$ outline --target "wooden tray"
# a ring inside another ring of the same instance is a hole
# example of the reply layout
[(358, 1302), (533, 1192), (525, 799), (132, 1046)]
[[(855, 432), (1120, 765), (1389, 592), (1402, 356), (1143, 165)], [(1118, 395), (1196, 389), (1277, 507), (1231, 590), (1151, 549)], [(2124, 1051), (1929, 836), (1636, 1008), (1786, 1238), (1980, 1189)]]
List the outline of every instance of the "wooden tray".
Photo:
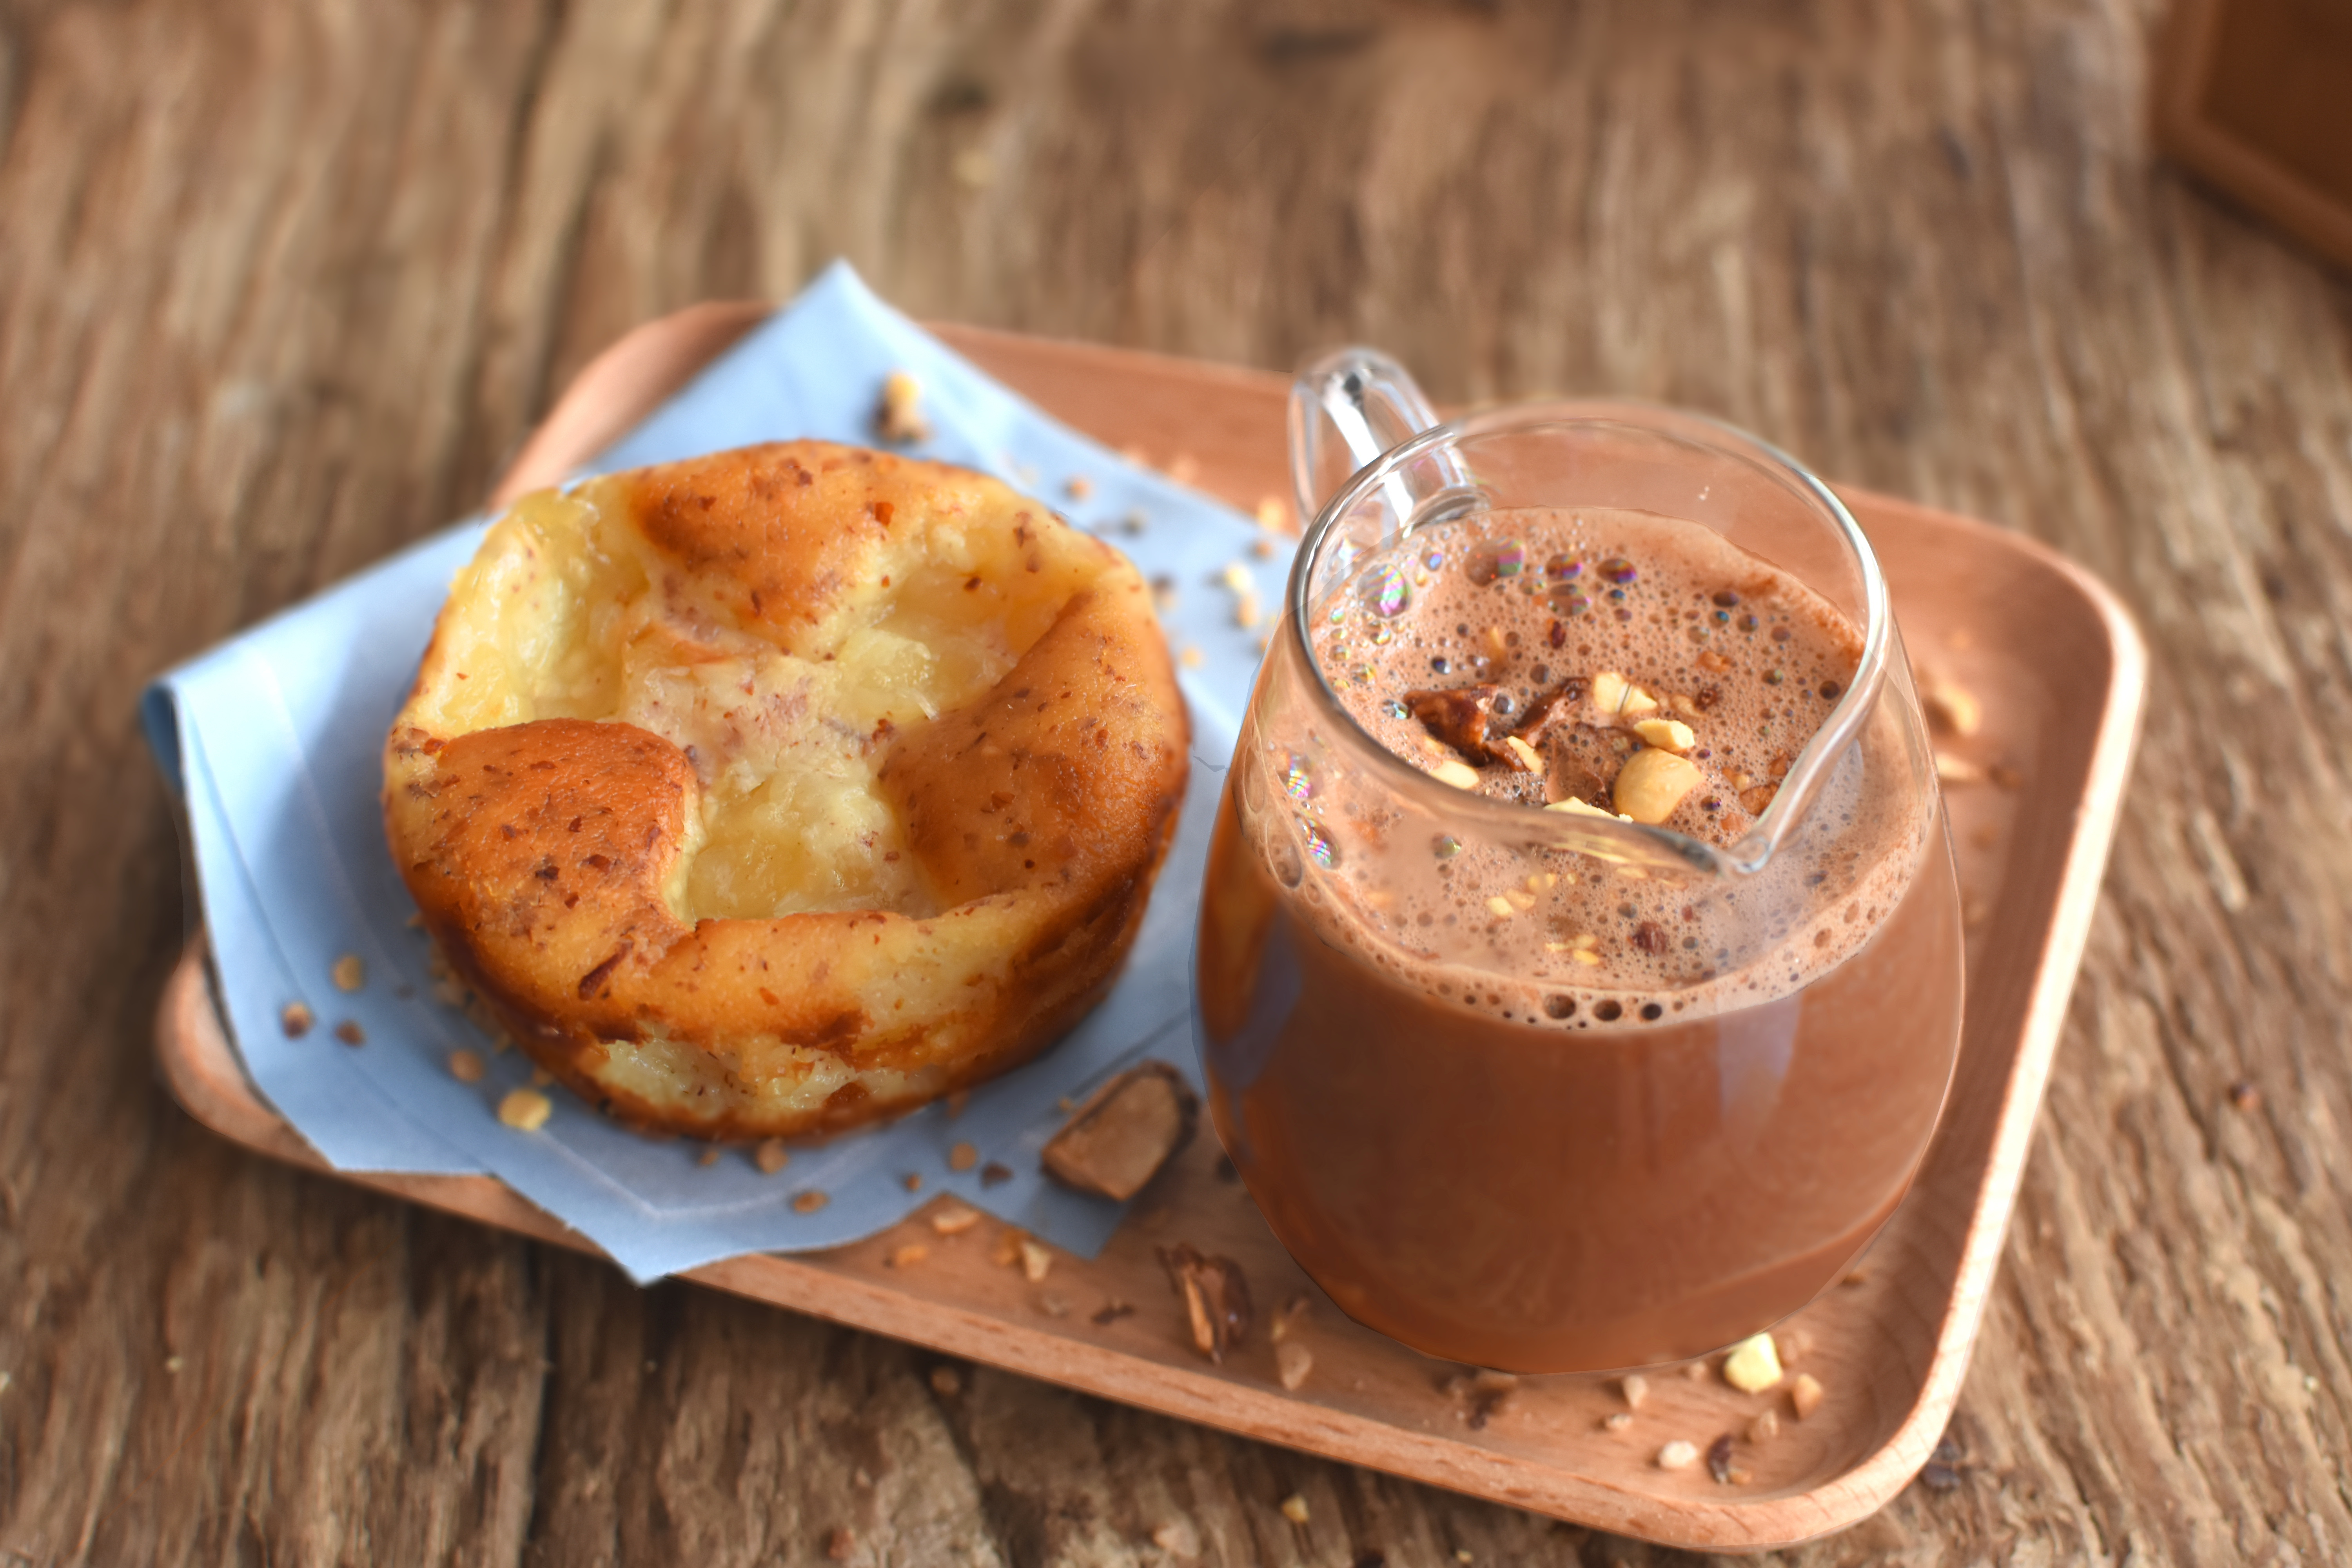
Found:
[[(1490, 1411), (1448, 1383), (1464, 1370), (1428, 1360), (1353, 1324), (1312, 1289), (1204, 1138), (1158, 1180), (1098, 1259), (1059, 1257), (1041, 1281), (1002, 1261), (994, 1219), (947, 1238), (921, 1214), (867, 1241), (823, 1254), (745, 1256), (693, 1271), (700, 1282), (1184, 1418), (1659, 1542), (1736, 1551), (1793, 1543), (1860, 1521), (1903, 1487), (1930, 1455), (1956, 1399), (1992, 1277), (2126, 779), (2144, 680), (2143, 646), (2113, 595), (2081, 570), (2023, 537), (1891, 499), (1844, 492), (1880, 550), (1915, 663), (1955, 677), (1984, 700), (1983, 732), (1955, 749), (2000, 779), (1950, 791), (1969, 925), (1968, 1024), (1948, 1110), (1915, 1187), (1858, 1272), (1782, 1328), (1783, 1351), (1827, 1391), (1811, 1419), (1794, 1421), (1784, 1390), (1743, 1395), (1713, 1375), (1652, 1374), (1649, 1398), (1620, 1431), (1602, 1423), (1625, 1405), (1614, 1382), (1583, 1377), (1528, 1378)], [(1050, 412), (1113, 445), (1132, 448), (1245, 508), (1286, 494), (1282, 377), (1087, 346), (944, 327), (945, 340)], [(556, 478), (627, 427), (761, 317), (766, 306), (706, 305), (640, 329), (586, 368), (498, 490), (502, 499)], [(250, 1086), (220, 1022), (198, 938), (175, 973), (160, 1006), (158, 1055), (172, 1089), (194, 1116), (232, 1140), (299, 1166), (325, 1167)], [(1153, 1248), (1180, 1239), (1243, 1262), (1264, 1323), (1281, 1302), (1309, 1300), (1293, 1334), (1314, 1356), (1305, 1384), (1285, 1392), (1264, 1327), (1221, 1368), (1193, 1352)], [(494, 1179), (345, 1175), (344, 1179), (567, 1247), (588, 1245)], [(1654, 1463), (1662, 1444), (1680, 1437), (1704, 1449), (1724, 1432), (1738, 1434), (1743, 1482), (1719, 1485), (1704, 1464), (1669, 1473)], [(1780, 1411), (1780, 1435), (1758, 1446), (1744, 1436), (1766, 1407)], [(922, 1261), (893, 1268), (893, 1253), (925, 1247)]]

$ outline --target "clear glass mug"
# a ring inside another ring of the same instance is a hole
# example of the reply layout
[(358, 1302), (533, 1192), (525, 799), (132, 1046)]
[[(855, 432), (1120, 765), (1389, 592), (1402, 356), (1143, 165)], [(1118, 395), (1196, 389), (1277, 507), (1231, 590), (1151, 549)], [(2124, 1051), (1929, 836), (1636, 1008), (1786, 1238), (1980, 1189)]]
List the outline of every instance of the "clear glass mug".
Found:
[[(1841, 1276), (1894, 1212), (1924, 1156), (1951, 1079), (1963, 1005), (1960, 904), (1927, 731), (1877, 565), (1857, 524), (1825, 486), (1773, 447), (1706, 418), (1653, 407), (1590, 403), (1521, 404), (1440, 423), (1400, 366), (1353, 349), (1310, 366), (1293, 393), (1292, 458), (1307, 531), (1235, 751), (1211, 847), (1196, 952), (1196, 1039), (1223, 1144), (1277, 1237), (1340, 1308), (1365, 1324), (1435, 1357), (1520, 1373), (1600, 1371), (1687, 1359), (1768, 1329)], [(1421, 542), (1518, 508), (1622, 509), (1698, 525), (1806, 586), (1861, 633), (1858, 667), (1760, 813), (1733, 841), (1711, 844), (1664, 826), (1478, 797), (1384, 750), (1349, 711), (1339, 689), (1373, 672), (1321, 668), (1318, 629), (1367, 611), (1367, 563), (1413, 562)], [(1452, 907), (1545, 917), (1547, 901), (1618, 896), (1623, 921), (1651, 910), (1707, 964), (1684, 989), (1649, 982), (1622, 994), (1560, 942), (1504, 963), (1469, 920), (1402, 928), (1384, 913), (1434, 882), (1433, 854), (1477, 869), (1480, 885), (1444, 884)], [(1323, 503), (1330, 475), (1357, 470)]]

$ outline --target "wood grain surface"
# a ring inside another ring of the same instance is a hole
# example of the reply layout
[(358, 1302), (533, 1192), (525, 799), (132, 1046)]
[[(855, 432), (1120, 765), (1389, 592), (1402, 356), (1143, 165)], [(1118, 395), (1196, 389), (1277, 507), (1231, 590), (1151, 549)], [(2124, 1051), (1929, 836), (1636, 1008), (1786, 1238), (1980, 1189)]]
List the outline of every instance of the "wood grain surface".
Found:
[(573, 368), (632, 324), (706, 296), (782, 296), (836, 254), (914, 312), (1277, 367), (1341, 337), (1381, 342), (1451, 401), (1558, 388), (1668, 398), (1740, 420), (1837, 476), (2027, 529), (2116, 584), (2150, 634), (2155, 680), (2140, 766), (2001, 1278), (1944, 1461), (1880, 1515), (1792, 1563), (2318, 1563), (2352, 1554), (2352, 286), (2151, 162), (2144, 124), (2156, 0), (1375, 5), (1266, 0), (490, 5), (0, 0), (0, 1563), (1367, 1563), (1670, 1562), (1672, 1555), (1052, 1390), (704, 1290), (633, 1288), (607, 1268), (276, 1167), (194, 1127), (151, 1080), (149, 1016), (184, 922), (175, 831), (131, 718), (148, 674), (438, 524), (477, 498)]

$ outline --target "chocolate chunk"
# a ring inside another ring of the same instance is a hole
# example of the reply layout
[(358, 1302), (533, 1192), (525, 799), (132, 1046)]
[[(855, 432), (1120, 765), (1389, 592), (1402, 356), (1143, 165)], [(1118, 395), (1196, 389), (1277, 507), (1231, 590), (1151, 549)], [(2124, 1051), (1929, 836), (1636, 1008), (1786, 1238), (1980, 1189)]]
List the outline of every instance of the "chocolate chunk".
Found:
[(1140, 1190), (1173, 1154), (1189, 1143), (1196, 1130), (1199, 1109), (1197, 1097), (1175, 1068), (1160, 1061), (1147, 1061), (1110, 1080), (1089, 1098), (1042, 1150), (1042, 1164), (1048, 1174), (1070, 1187), (1123, 1201)]
[(1157, 1254), (1168, 1274), (1172, 1288), (1184, 1302), (1193, 1343), (1211, 1362), (1222, 1363), (1226, 1351), (1243, 1342), (1252, 1319), (1250, 1296), (1240, 1264), (1226, 1257), (1205, 1257), (1188, 1243), (1157, 1248)]

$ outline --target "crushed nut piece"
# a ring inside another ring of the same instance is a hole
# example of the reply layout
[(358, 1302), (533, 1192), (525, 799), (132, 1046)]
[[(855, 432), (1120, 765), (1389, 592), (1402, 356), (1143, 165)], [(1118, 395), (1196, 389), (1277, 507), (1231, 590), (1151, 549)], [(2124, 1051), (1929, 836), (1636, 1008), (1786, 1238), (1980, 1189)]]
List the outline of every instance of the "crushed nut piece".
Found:
[(1278, 547), (1273, 539), (1261, 537), (1253, 541), (1251, 547), (1251, 552), (1254, 558), (1260, 560), (1272, 560), (1278, 552)]
[(1619, 813), (1641, 823), (1654, 825), (1664, 822), (1703, 779), (1698, 766), (1672, 752), (1648, 747), (1634, 754), (1621, 770), (1612, 789), (1612, 800)]
[(895, 1247), (885, 1257), (885, 1266), (894, 1268), (907, 1268), (919, 1264), (929, 1257), (929, 1247), (919, 1243), (910, 1243)]
[(910, 1172), (904, 1174), (900, 1180), (905, 1190), (911, 1193), (919, 1191), (922, 1185), (922, 1178), (919, 1173)]
[(1188, 645), (1180, 650), (1177, 661), (1185, 668), (1199, 668), (1205, 663), (1205, 658), (1201, 649), (1193, 646)]
[(904, 371), (895, 371), (886, 377), (874, 417), (875, 431), (883, 441), (895, 444), (911, 444), (926, 440), (931, 432), (920, 410), (921, 387), (916, 377)]
[(1310, 1517), (1308, 1505), (1302, 1496), (1295, 1493), (1282, 1500), (1279, 1506), (1280, 1510), (1286, 1519), (1296, 1525), (1306, 1525)]
[(717, 1164), (723, 1156), (723, 1151), (717, 1144), (705, 1147), (698, 1155), (696, 1162), (698, 1166), (706, 1168)]
[(1031, 1283), (1041, 1282), (1052, 1269), (1054, 1257), (1049, 1248), (1034, 1239), (1024, 1237), (1018, 1245), (1021, 1265), (1025, 1277)]
[(1751, 816), (1759, 816), (1763, 815), (1777, 795), (1778, 785), (1764, 783), (1741, 790), (1738, 796), (1742, 807)]
[(977, 1225), (982, 1217), (981, 1212), (972, 1206), (959, 1203), (948, 1203), (932, 1215), (930, 1222), (935, 1233), (944, 1236), (959, 1235)]
[(289, 1039), (300, 1038), (313, 1027), (316, 1016), (309, 1006), (299, 1001), (288, 1003), (281, 1010), (280, 1018), (281, 1030)]
[(1724, 656), (1710, 649), (1699, 651), (1694, 661), (1700, 668), (1710, 673), (1721, 673), (1731, 668), (1731, 661)]
[(1693, 1382), (1707, 1382), (1711, 1374), (1711, 1367), (1706, 1360), (1702, 1359), (1686, 1364), (1684, 1369), (1685, 1378)]
[(544, 1125), (551, 1114), (552, 1103), (549, 1097), (528, 1089), (517, 1089), (508, 1093), (500, 1101), (497, 1114), (503, 1124), (520, 1131), (535, 1131)]
[(447, 1058), (447, 1066), (452, 1075), (461, 1082), (470, 1084), (480, 1082), (487, 1074), (487, 1063), (479, 1053), (469, 1048), (460, 1047), (450, 1052)]
[(824, 1208), (829, 1203), (829, 1195), (822, 1190), (807, 1189), (793, 1197), (790, 1205), (795, 1212), (804, 1215), (814, 1213)]
[(1779, 1432), (1779, 1418), (1775, 1411), (1768, 1409), (1757, 1417), (1750, 1426), (1748, 1436), (1750, 1442), (1759, 1445), (1775, 1437)]
[(1723, 1363), (1722, 1373), (1725, 1381), (1744, 1392), (1758, 1393), (1778, 1385), (1783, 1374), (1777, 1346), (1769, 1332), (1756, 1335), (1736, 1346)]
[(950, 1170), (959, 1173), (971, 1171), (979, 1162), (978, 1151), (971, 1143), (961, 1141), (951, 1145), (947, 1157), (947, 1163)]
[(1610, 820), (1629, 821), (1633, 819), (1591, 805), (1573, 795), (1561, 800), (1549, 803), (1543, 809), (1573, 815), (1595, 816)]
[(1181, 1559), (1198, 1558), (1202, 1552), (1202, 1542), (1197, 1530), (1187, 1521), (1179, 1521), (1160, 1525), (1152, 1531), (1150, 1538), (1154, 1544), (1171, 1555)]
[(1968, 760), (1938, 751), (1935, 755), (1936, 773), (1939, 782), (1948, 784), (1971, 784), (1984, 782), (1987, 774), (1982, 767)]
[(1510, 918), (1517, 912), (1510, 901), (1499, 895), (1486, 899), (1486, 907), (1490, 912), (1500, 918)]
[(1278, 1381), (1285, 1389), (1295, 1392), (1304, 1384), (1311, 1372), (1313, 1362), (1312, 1352), (1304, 1344), (1292, 1339), (1276, 1346), (1276, 1360)]
[(1184, 1300), (1194, 1345), (1213, 1363), (1222, 1363), (1226, 1351), (1243, 1342), (1252, 1316), (1247, 1283), (1239, 1264), (1225, 1257), (1205, 1257), (1188, 1243), (1156, 1249), (1174, 1291)]
[(1475, 790), (1479, 783), (1479, 775), (1474, 769), (1460, 762), (1448, 759), (1436, 763), (1430, 770), (1431, 775), (1440, 782), (1462, 790)]
[(1065, 485), (1065, 492), (1072, 501), (1084, 501), (1091, 497), (1094, 488), (1092, 479), (1079, 474), (1069, 479)]
[(1638, 1410), (1647, 1397), (1648, 1386), (1646, 1379), (1639, 1373), (1626, 1375), (1620, 1380), (1620, 1392), (1629, 1410)]
[(1152, 1059), (1114, 1078), (1091, 1095), (1042, 1150), (1041, 1163), (1048, 1174), (1068, 1186), (1123, 1202), (1133, 1197), (1197, 1132), (1199, 1099), (1175, 1068)]
[(1790, 1391), (1790, 1401), (1793, 1411), (1800, 1420), (1806, 1419), (1819, 1408), (1826, 1394), (1822, 1386), (1811, 1373), (1799, 1373), (1792, 1383)]
[(1270, 1339), (1276, 1343), (1284, 1342), (1305, 1319), (1312, 1308), (1310, 1299), (1302, 1293), (1291, 1297), (1274, 1315), (1269, 1325)]
[(1596, 707), (1602, 715), (1609, 717), (1636, 718), (1655, 711), (1658, 706), (1657, 700), (1643, 689), (1631, 683), (1622, 673), (1607, 669), (1592, 676), (1591, 693)]
[(789, 1163), (789, 1151), (781, 1138), (772, 1138), (760, 1142), (751, 1152), (751, 1162), (762, 1174), (772, 1175), (785, 1168)]
[(1695, 744), (1696, 735), (1690, 726), (1673, 719), (1645, 719), (1633, 725), (1634, 731), (1647, 745), (1677, 752), (1685, 752)]
[(932, 1370), (929, 1378), (929, 1384), (935, 1393), (944, 1397), (954, 1397), (961, 1392), (961, 1379), (955, 1368), (941, 1364)]
[(1533, 747), (1517, 734), (1505, 737), (1504, 745), (1509, 758), (1517, 763), (1520, 771), (1537, 773), (1544, 771), (1542, 759)]
[(1622, 1411), (1613, 1413), (1605, 1417), (1601, 1423), (1603, 1429), (1612, 1432), (1621, 1432), (1630, 1427), (1634, 1417), (1629, 1413)]
[(1688, 1468), (1698, 1460), (1699, 1454), (1696, 1446), (1685, 1440), (1676, 1439), (1666, 1444), (1658, 1451), (1654, 1461), (1659, 1468), (1672, 1471)]
[(1017, 1227), (1007, 1226), (997, 1233), (992, 1257), (993, 1263), (1000, 1267), (1014, 1267), (1023, 1265), (1023, 1244), (1029, 1238), (1024, 1231)]
[(357, 1047), (364, 1045), (367, 1037), (362, 1026), (353, 1020), (342, 1020), (335, 1026), (332, 1032), (335, 1038), (347, 1046)]
[(1937, 731), (1964, 738), (1974, 736), (1981, 728), (1983, 708), (1974, 694), (1953, 679), (1931, 674), (1924, 679), (1918, 692), (1929, 723)]
[(344, 953), (334, 961), (331, 972), (332, 982), (338, 990), (347, 993), (354, 993), (362, 989), (365, 983), (365, 966), (360, 956), (354, 953)]
[(1242, 629), (1253, 629), (1259, 624), (1262, 617), (1260, 605), (1256, 595), (1250, 593), (1244, 593), (1237, 597), (1234, 614), (1235, 625)]

